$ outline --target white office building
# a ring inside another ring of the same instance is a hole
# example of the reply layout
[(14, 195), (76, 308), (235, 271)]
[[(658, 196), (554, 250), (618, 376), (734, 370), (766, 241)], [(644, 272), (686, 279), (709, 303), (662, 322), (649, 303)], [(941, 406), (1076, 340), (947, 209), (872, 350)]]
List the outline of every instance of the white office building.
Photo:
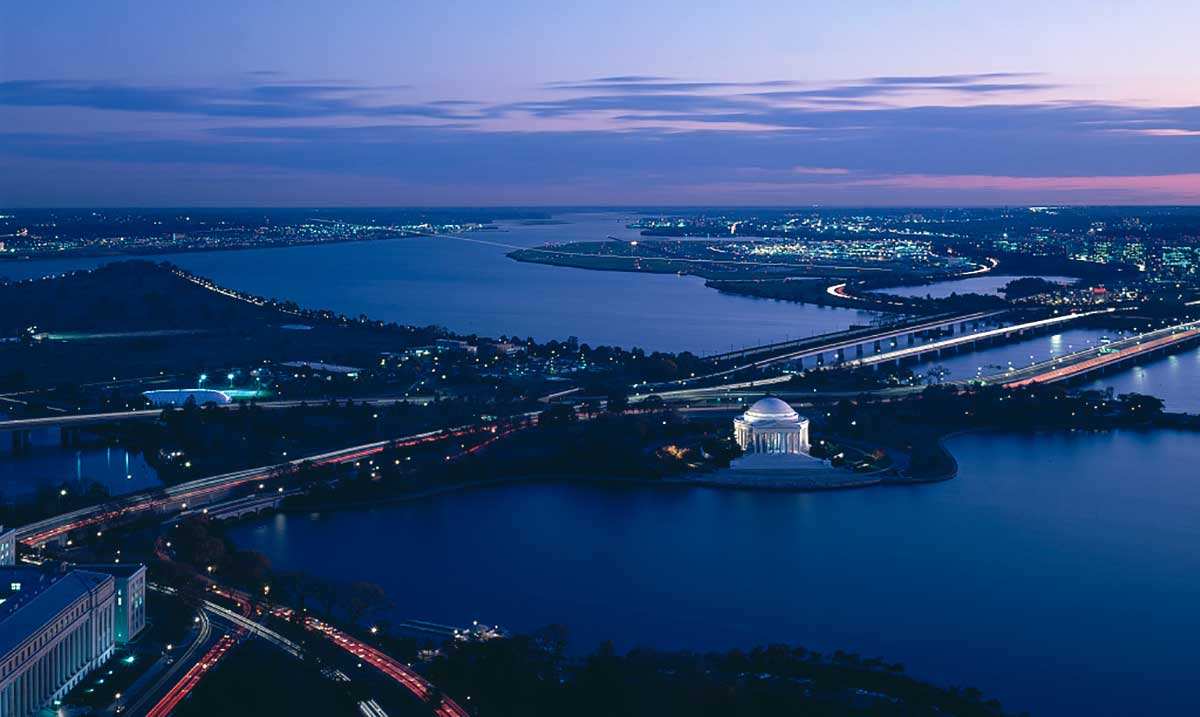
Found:
[(88, 570), (72, 569), (64, 573), (50, 573), (30, 567), (0, 567), (0, 717), (29, 717), (63, 696), (112, 655), (115, 639), (115, 579), (110, 575)]

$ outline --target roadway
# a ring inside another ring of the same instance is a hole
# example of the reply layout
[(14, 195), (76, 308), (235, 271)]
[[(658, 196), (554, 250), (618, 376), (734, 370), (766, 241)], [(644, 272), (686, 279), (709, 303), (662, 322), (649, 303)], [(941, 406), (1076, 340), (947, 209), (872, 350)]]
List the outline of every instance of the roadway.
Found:
[[(303, 619), (303, 628), (327, 639), (356, 661), (371, 665), (386, 677), (423, 702), (438, 700), (433, 712), (440, 717), (469, 717), (469, 713), (448, 696), (439, 694), (434, 686), (416, 671), (379, 649), (367, 644), (329, 624), (312, 617)], [(236, 627), (241, 633), (255, 636), (296, 659), (305, 659), (305, 650), (301, 645), (254, 619), (250, 599), (242, 592), (225, 588), (214, 588), (215, 593), (236, 603), (242, 614), (209, 600), (202, 601), (202, 614), (217, 617)], [(224, 637), (190, 668), (183, 678), (147, 713), (147, 717), (165, 717), (178, 702), (187, 696), (204, 675), (232, 646)], [(289, 620), (295, 615), (293, 609), (276, 605), (268, 611), (277, 618)], [(359, 708), (372, 715), (386, 714), (375, 700), (368, 700)], [(173, 588), (154, 585), (153, 589), (169, 594), (177, 594)], [(163, 706), (166, 711), (154, 711)]]
[(709, 357), (713, 361), (777, 351), (781, 353), (741, 366), (747, 368), (757, 365), (812, 356), (818, 353), (829, 353), (875, 342), (885, 342), (913, 334), (936, 330), (962, 323), (985, 321), (1009, 312), (1003, 310), (931, 317), (915, 322), (908, 322), (870, 329), (854, 329), (785, 342), (780, 342)]
[(305, 628), (324, 636), (338, 647), (382, 672), (424, 702), (431, 702), (435, 697), (439, 697), (434, 712), (439, 717), (469, 717), (469, 713), (448, 695), (437, 695), (436, 688), (417, 672), (384, 652), (355, 638), (336, 628), (315, 618), (309, 617), (304, 620)]
[[(28, 430), (53, 427), (72, 427), (102, 424), (133, 420), (153, 420), (161, 416), (165, 411), (175, 410), (171, 406), (147, 409), (137, 409), (81, 414), (62, 413), (58, 415), (0, 421), (0, 431), (13, 430)], [(296, 408), (302, 405), (321, 406), (327, 404), (327, 399), (296, 399), (292, 400), (266, 401), (256, 402), (252, 405), (268, 410)], [(405, 397), (393, 396), (384, 397), (372, 396), (372, 397), (332, 399), (340, 403), (352, 401), (357, 405), (386, 406), (401, 402), (413, 400)], [(241, 401), (228, 404), (211, 404), (222, 409), (237, 409), (244, 405)]]
[(234, 635), (225, 634), (211, 647), (199, 661), (192, 665), (180, 680), (146, 713), (146, 717), (167, 717), (183, 699), (187, 697), (206, 674), (212, 668), (237, 644), (237, 639)]
[[(216, 497), (230, 489), (264, 480), (282, 471), (307, 465), (320, 466), (336, 465), (360, 460), (378, 454), (391, 447), (410, 447), (477, 434), (490, 434), (485, 441), (489, 443), (520, 428), (536, 419), (537, 411), (483, 424), (448, 428), (365, 444), (295, 459), (283, 463), (242, 470), (194, 480), (163, 489), (158, 489), (131, 494), (107, 503), (83, 508), (17, 528), (17, 539), (33, 548), (82, 528), (97, 527), (150, 510), (183, 511), (191, 504)], [(475, 452), (476, 447), (463, 452)]]
[(1005, 338), (1074, 321), (1084, 317), (1112, 312), (1114, 309), (1070, 313), (999, 328), (975, 332), (932, 342), (916, 345), (893, 351), (845, 361), (842, 365), (849, 367), (867, 366), (890, 362), (898, 362), (908, 358), (914, 358), (924, 354), (933, 353), (995, 338)]
[[(860, 332), (838, 332), (796, 341), (758, 347), (763, 350), (790, 346), (794, 348), (774, 355), (705, 374), (653, 385), (641, 385), (642, 391), (653, 391), (673, 386), (681, 388), (685, 386), (779, 363), (800, 361), (849, 350), (857, 350), (867, 345), (882, 344), (899, 338), (970, 322), (974, 323), (988, 320), (1007, 313), (1007, 311), (990, 311), (948, 316), (912, 324)], [(746, 353), (744, 351), (721, 355), (726, 356)], [(758, 349), (748, 349), (752, 353), (759, 353)]]
[[(181, 673), (190, 672), (201, 661), (199, 657), (203, 650), (206, 657), (211, 648), (210, 641), (212, 627), (208, 615), (202, 611), (197, 615), (198, 623), (197, 635), (187, 648), (149, 688), (143, 691), (137, 699), (127, 703), (125, 711), (131, 715), (138, 715), (149, 709), (155, 709), (174, 694), (178, 685), (182, 683)], [(150, 702), (158, 698), (152, 706)], [(178, 704), (177, 700), (171, 704)]]
[(1039, 384), (1055, 383), (1081, 377), (1093, 372), (1117, 365), (1189, 341), (1200, 339), (1200, 322), (1188, 322), (1150, 331), (1117, 341), (1052, 359), (984, 379), (984, 383), (998, 383), (1010, 388)]
[[(1001, 339), (1063, 324), (1088, 316), (1112, 312), (1108, 309), (1094, 311), (1073, 313), (992, 329), (986, 329), (864, 357), (846, 360), (833, 366), (849, 368), (884, 364), (890, 362), (897, 362), (929, 353), (937, 352), (992, 339)], [(737, 392), (758, 389), (777, 390), (793, 378), (792, 374), (786, 373), (781, 375), (698, 388), (682, 388), (651, 393), (639, 393), (630, 397), (631, 402), (641, 401), (653, 395), (672, 401), (701, 400), (719, 396), (727, 396)], [(813, 392), (812, 398), (845, 396), (848, 392)], [(762, 365), (773, 363), (775, 359), (755, 363)], [(874, 391), (855, 391), (853, 396)], [(911, 328), (898, 334), (902, 335), (913, 330)], [(850, 345), (860, 345), (858, 340)]]

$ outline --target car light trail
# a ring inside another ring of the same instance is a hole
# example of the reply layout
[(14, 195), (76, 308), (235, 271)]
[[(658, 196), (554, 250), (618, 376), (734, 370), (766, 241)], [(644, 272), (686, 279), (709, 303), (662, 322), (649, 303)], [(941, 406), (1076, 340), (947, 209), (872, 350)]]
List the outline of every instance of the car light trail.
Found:
[(1033, 376), (1003, 384), (1007, 388), (1016, 388), (1038, 383), (1050, 383), (1068, 379), (1074, 376), (1087, 373), (1101, 367), (1119, 362), (1132, 357), (1182, 342), (1200, 335), (1200, 330), (1194, 329), (1151, 340), (1113, 353), (1099, 355), (1080, 362), (1046, 370)]
[(506, 425), (509, 433), (536, 423), (538, 412), (530, 412), (488, 424), (456, 427), (417, 434), (393, 440), (381, 441), (292, 460), (281, 464), (250, 469), (200, 479), (149, 494), (126, 496), (124, 505), (91, 506), (18, 528), (18, 539), (24, 544), (35, 547), (76, 530), (105, 524), (147, 510), (169, 509), (173, 506), (183, 509), (185, 503), (264, 479), (280, 468), (298, 468), (305, 465), (323, 466), (343, 464), (376, 455), (390, 448), (414, 447), (483, 433), (491, 433), (494, 428)]
[(1073, 321), (1087, 316), (1111, 312), (1111, 309), (1085, 312), (1071, 313), (1025, 323), (963, 335), (862, 358), (845, 361), (840, 365), (849, 366), (863, 366), (899, 360), (906, 358), (995, 337), (1007, 336), (1020, 331), (1038, 329)]
[(215, 664), (221, 660), (236, 643), (236, 639), (229, 635), (224, 635), (200, 660), (188, 670), (180, 681), (174, 685), (160, 701), (146, 713), (146, 717), (167, 717), (181, 701), (188, 696), (203, 677)]
[[(412, 669), (383, 652), (354, 638), (332, 626), (314, 618), (305, 618), (305, 627), (321, 634), (342, 649), (379, 670), (397, 682), (419, 699), (427, 701), (433, 696), (435, 687)], [(442, 717), (469, 717), (469, 713), (448, 696), (443, 696), (434, 713)]]

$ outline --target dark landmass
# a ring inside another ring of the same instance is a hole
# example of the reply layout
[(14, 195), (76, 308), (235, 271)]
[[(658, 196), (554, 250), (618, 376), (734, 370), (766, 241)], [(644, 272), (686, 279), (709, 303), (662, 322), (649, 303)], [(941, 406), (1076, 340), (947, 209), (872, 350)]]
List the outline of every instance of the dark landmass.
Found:
[(63, 277), (0, 284), (0, 304), (6, 308), (0, 315), (0, 336), (19, 337), (25, 330), (63, 332), (115, 332), (131, 330), (205, 330), (242, 328), (261, 325), (281, 318), (276, 312), (241, 301), (232, 301), (184, 279), (162, 266), (142, 261), (130, 261), (105, 265), (95, 270), (75, 272)]
[(600, 413), (587, 420), (578, 420), (569, 405), (555, 405), (542, 415), (537, 426), (517, 431), (483, 450), (458, 456), (454, 462), (444, 461), (446, 449), (405, 448), (385, 451), (379, 457), (334, 481), (332, 472), (317, 470), (291, 479), (305, 481), (312, 488), (306, 494), (289, 497), (284, 504), (288, 510), (305, 510), (335, 506), (357, 506), (502, 482), (536, 480), (654, 481), (722, 468), (741, 453), (730, 437), (726, 420), (685, 420), (668, 410), (631, 414)]
[[(639, 380), (669, 380), (701, 369), (701, 360), (689, 353), (671, 354), (584, 344), (573, 338), (538, 343), (529, 338), (462, 336), (440, 327), (420, 327), (349, 316), (327, 309), (301, 307), (290, 301), (256, 296), (220, 287), (171, 265), (128, 261), (52, 278), (0, 284), (0, 301), (8, 310), (0, 319), (0, 391), (105, 381), (134, 376), (188, 376), (190, 381), (206, 370), (215, 377), (232, 371), (240, 376), (267, 363), (303, 360), (373, 369), (352, 386), (333, 383), (343, 397), (351, 390), (405, 389), (411, 385), (456, 396), (479, 395), (504, 383), (518, 392), (535, 391), (567, 376), (594, 384), (627, 385)], [(427, 347), (425, 355), (405, 357), (405, 351)], [(314, 390), (300, 397), (334, 395)], [(453, 341), (448, 346), (434, 346), (440, 338)], [(394, 358), (378, 365), (384, 354)]]
[(956, 461), (941, 443), (944, 438), (959, 432), (977, 430), (1023, 431), (1038, 430), (1108, 430), (1120, 428), (1192, 427), (1197, 422), (1163, 412), (1163, 401), (1155, 397), (1132, 393), (1115, 396), (1109, 391), (1086, 391), (1074, 393), (1061, 386), (1034, 385), (1012, 389), (996, 385), (981, 387), (961, 387), (950, 385), (933, 385), (908, 398), (883, 402), (865, 397), (858, 400), (843, 399), (830, 407), (822, 424), (831, 436), (885, 446), (906, 453), (910, 459), (907, 475), (920, 482), (953, 478), (957, 471)]
[(128, 256), (185, 252), (272, 248), (313, 244), (380, 240), (490, 228), (495, 220), (547, 219), (545, 211), (513, 208), (484, 209), (344, 208), (281, 209), (202, 208), (126, 209), (24, 209), (0, 211), (0, 235), (6, 238), (0, 246), (0, 260), (97, 256)]
[(822, 282), (779, 280), (709, 280), (705, 285), (726, 293), (761, 298), (791, 301), (864, 310), (897, 313), (937, 313), (983, 311), (1005, 308), (1007, 304), (1001, 297), (976, 294), (954, 294), (948, 297), (937, 299), (892, 296), (883, 292), (859, 294), (853, 286), (846, 290), (857, 292), (848, 297), (834, 294), (828, 291), (831, 281)]
[(1004, 714), (998, 702), (984, 699), (977, 689), (944, 689), (906, 676), (901, 665), (841, 652), (825, 655), (801, 648), (779, 645), (705, 654), (637, 649), (622, 656), (609, 644), (580, 660), (567, 657), (562, 630), (549, 629), (535, 635), (454, 646), (429, 666), (429, 675), (448, 694), (471, 694), (471, 703), (481, 714), (537, 716), (569, 714), (578, 717), (651, 716), (808, 715), (815, 717), (861, 717), (953, 715), (957, 717), (997, 717)]
[(507, 256), (520, 261), (592, 269), (655, 273), (684, 273), (709, 278), (730, 278), (740, 276), (850, 277), (915, 273), (940, 273), (945, 276), (973, 267), (968, 261), (931, 259), (917, 265), (904, 258), (863, 260), (850, 255), (809, 254), (799, 249), (758, 254), (754, 253), (757, 248), (772, 248), (768, 243), (727, 239), (719, 241), (694, 240), (684, 241), (663, 240), (636, 242), (613, 240), (598, 242), (575, 242), (516, 250)]
[(1025, 277), (1008, 282), (1001, 290), (1006, 299), (1013, 300), (1054, 292), (1061, 288), (1061, 284), (1036, 277)]

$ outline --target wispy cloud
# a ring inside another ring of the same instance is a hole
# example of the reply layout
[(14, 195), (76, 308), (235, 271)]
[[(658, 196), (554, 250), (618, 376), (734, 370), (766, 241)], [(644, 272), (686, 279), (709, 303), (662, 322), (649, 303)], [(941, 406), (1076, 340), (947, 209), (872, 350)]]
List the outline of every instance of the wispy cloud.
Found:
[(244, 87), (159, 87), (97, 82), (92, 83), (59, 81), (26, 80), (0, 82), (0, 106), (81, 108), (127, 112), (159, 113), (228, 118), (289, 119), (347, 116), (380, 117), (431, 117), (445, 119), (469, 118), (440, 104), (424, 103), (404, 104), (381, 101), (408, 86), (367, 87), (350, 84), (316, 83), (285, 83), (257, 84)]
[[(1200, 108), (1043, 99), (1053, 83), (1029, 72), (883, 77), (824, 83), (783, 80), (712, 82), (646, 75), (613, 76), (555, 83), (504, 103), (446, 96), (411, 100), (419, 90), (321, 81), (260, 81), (232, 87), (156, 87), (114, 83), (31, 80), (0, 82), (0, 105), (55, 116), (78, 108), (112, 113), (116, 121), (103, 132), (82, 126), (56, 132), (19, 131), (0, 114), (0, 160), (21, 167), (23, 180), (37, 166), (151, 167), (162, 176), (205, 168), (205, 177), (237, 168), (260, 175), (320, 177), (363, 185), (417, 187), (450, 195), (468, 179), (474, 189), (513, 199), (516, 187), (580, 203), (626, 201), (640, 189), (646, 201), (720, 201), (721, 191), (741, 202), (767, 196), (772, 201), (868, 201), (925, 196), (967, 201), (1051, 195), (1112, 200), (1189, 197), (1200, 158)], [(26, 191), (10, 174), (0, 182), (4, 192)], [(159, 114), (192, 118), (188, 123), (162, 123)], [(463, 196), (461, 201), (487, 201), (487, 196)]]

